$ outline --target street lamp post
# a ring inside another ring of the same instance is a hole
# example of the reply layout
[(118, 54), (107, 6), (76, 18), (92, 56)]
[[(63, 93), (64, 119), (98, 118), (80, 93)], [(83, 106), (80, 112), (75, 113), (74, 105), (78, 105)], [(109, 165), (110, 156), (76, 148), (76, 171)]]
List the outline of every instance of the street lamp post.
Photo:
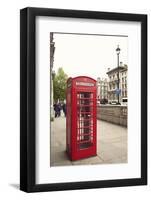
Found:
[(118, 44), (116, 51), (117, 55), (117, 61), (118, 73), (118, 77), (117, 88), (118, 102), (117, 104), (120, 105), (119, 98), (120, 93), (119, 84), (120, 81), (119, 76), (119, 56), (121, 49), (120, 50), (119, 46)]

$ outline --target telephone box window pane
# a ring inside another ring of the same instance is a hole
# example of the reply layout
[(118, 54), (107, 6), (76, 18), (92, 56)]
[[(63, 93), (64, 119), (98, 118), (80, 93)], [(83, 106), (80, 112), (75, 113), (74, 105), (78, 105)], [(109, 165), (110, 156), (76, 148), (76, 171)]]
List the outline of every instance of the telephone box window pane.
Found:
[(94, 101), (93, 97), (93, 93), (87, 92), (80, 92), (82, 93), (77, 93), (77, 117), (78, 121), (77, 134), (77, 141), (79, 150), (87, 148), (93, 145), (93, 101)]

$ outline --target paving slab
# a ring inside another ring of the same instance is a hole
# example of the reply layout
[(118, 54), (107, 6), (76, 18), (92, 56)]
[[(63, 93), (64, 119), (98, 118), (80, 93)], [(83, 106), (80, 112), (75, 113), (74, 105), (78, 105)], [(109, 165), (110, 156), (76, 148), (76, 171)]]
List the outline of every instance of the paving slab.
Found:
[(123, 163), (127, 163), (128, 158), (127, 151), (127, 128), (100, 120), (97, 120), (97, 156), (95, 156), (88, 158), (83, 159), (76, 161), (70, 161), (66, 153), (66, 117), (62, 116), (58, 118), (55, 118), (53, 122), (51, 122), (51, 134), (50, 155), (51, 157), (50, 162), (50, 166), (58, 166), (75, 165), (79, 165), (100, 164), (106, 164)]

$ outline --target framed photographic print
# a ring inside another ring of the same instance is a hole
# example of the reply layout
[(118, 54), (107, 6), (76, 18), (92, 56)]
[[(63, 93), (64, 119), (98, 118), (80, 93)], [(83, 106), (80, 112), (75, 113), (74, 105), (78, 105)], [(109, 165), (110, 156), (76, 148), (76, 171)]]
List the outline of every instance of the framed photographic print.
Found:
[(138, 14), (115, 13), (92, 11), (52, 9), (42, 8), (26, 8), (21, 10), (20, 15), (20, 128), (20, 189), (27, 192), (33, 192), (63, 190), (129, 186), (136, 185), (147, 185), (147, 15)]

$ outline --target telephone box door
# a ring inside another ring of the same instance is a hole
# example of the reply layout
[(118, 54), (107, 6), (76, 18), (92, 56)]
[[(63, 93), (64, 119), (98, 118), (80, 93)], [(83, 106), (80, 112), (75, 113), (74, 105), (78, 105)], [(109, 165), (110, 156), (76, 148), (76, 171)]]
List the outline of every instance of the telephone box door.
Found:
[(76, 118), (77, 122), (77, 128), (76, 147), (76, 151), (79, 158), (90, 157), (88, 156), (96, 155), (96, 96), (95, 92), (89, 91), (83, 92), (85, 91), (80, 91), (78, 92), (77, 93), (77, 114)]

